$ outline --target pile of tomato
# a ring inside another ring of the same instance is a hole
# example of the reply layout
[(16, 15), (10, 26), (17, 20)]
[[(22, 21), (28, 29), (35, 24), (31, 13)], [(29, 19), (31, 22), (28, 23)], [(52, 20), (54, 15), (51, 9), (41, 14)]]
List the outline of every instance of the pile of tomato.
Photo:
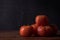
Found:
[(48, 36), (53, 36), (57, 34), (58, 28), (56, 24), (49, 24), (48, 16), (44, 15), (37, 15), (35, 18), (35, 23), (30, 25), (24, 25), (20, 27), (19, 34), (20, 36), (25, 37), (38, 36), (38, 37), (43, 36), (41, 37)]

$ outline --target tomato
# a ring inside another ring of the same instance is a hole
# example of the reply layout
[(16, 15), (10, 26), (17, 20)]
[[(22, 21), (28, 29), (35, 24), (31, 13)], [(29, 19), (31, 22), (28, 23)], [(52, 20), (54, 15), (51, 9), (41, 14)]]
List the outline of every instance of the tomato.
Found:
[(38, 36), (37, 33), (37, 31), (38, 25), (34, 24), (30, 25), (33, 27), (33, 36)]
[[(56, 35), (57, 32), (55, 32), (55, 26), (53, 27), (49, 25), (45, 26), (40, 26), (37, 28), (37, 32), (39, 36), (51, 36)], [(56, 28), (56, 30), (57, 30), (57, 29)]]
[(45, 15), (38, 15), (37, 17), (36, 15), (35, 22), (38, 26), (40, 26), (48, 25), (48, 17)]
[(58, 26), (56, 24), (52, 24), (49, 26), (51, 26), (54, 32), (53, 33), (54, 36), (58, 31)]
[(19, 32), (20, 36), (24, 37), (28, 37), (32, 35), (33, 29), (33, 27), (24, 25), (23, 27), (22, 25)]

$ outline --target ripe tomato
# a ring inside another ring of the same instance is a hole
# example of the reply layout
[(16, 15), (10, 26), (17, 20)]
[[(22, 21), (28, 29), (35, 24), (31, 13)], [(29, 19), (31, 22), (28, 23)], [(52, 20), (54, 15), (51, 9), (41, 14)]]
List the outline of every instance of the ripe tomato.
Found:
[(28, 37), (32, 35), (33, 29), (33, 27), (29, 26), (28, 26), (24, 25), (26, 26), (21, 26), (20, 31), (19, 32), (20, 36), (24, 37)]
[(37, 17), (36, 15), (35, 22), (38, 26), (40, 26), (48, 25), (48, 17), (45, 15), (38, 15)]
[(33, 36), (38, 36), (37, 31), (37, 29), (39, 26), (35, 24), (30, 25), (33, 27)]
[[(39, 26), (37, 30), (38, 35), (41, 36), (52, 36), (56, 34), (56, 33), (54, 28), (56, 27), (53, 27), (48, 25), (46, 26)], [(56, 30), (57, 30), (58, 29), (56, 29)]]

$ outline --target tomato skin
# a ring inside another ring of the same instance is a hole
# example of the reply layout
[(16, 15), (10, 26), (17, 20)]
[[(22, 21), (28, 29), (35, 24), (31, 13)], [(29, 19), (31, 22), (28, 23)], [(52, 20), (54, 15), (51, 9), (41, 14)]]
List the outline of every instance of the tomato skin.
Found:
[(25, 37), (30, 37), (31, 36), (33, 31), (33, 27), (29, 26), (21, 26), (20, 31), (19, 32), (20, 36)]
[(35, 23), (40, 26), (48, 25), (48, 17), (45, 15), (37, 15), (35, 18)]
[[(48, 26), (40, 26), (37, 28), (37, 32), (39, 36), (52, 36), (56, 35), (55, 28), (54, 30), (55, 26), (54, 28), (52, 26), (46, 25)], [(56, 30), (57, 30), (57, 29), (56, 28)]]

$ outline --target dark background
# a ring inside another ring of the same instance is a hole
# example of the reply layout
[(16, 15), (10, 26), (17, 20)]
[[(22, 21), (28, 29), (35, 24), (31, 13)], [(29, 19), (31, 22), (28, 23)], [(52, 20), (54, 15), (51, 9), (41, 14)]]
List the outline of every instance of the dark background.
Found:
[(60, 29), (59, 25), (60, 27), (59, 23), (60, 25), (60, 18), (59, 11), (60, 7), (59, 6), (59, 2), (56, 0), (52, 1), (54, 0), (48, 0), (50, 1), (46, 0), (0, 0), (0, 30), (18, 30), (19, 28), (19, 26), (29, 24), (33, 24), (34, 23), (34, 19), (36, 15), (41, 14), (47, 15), (49, 19), (49, 23), (52, 24), (57, 24), (59, 28)]

